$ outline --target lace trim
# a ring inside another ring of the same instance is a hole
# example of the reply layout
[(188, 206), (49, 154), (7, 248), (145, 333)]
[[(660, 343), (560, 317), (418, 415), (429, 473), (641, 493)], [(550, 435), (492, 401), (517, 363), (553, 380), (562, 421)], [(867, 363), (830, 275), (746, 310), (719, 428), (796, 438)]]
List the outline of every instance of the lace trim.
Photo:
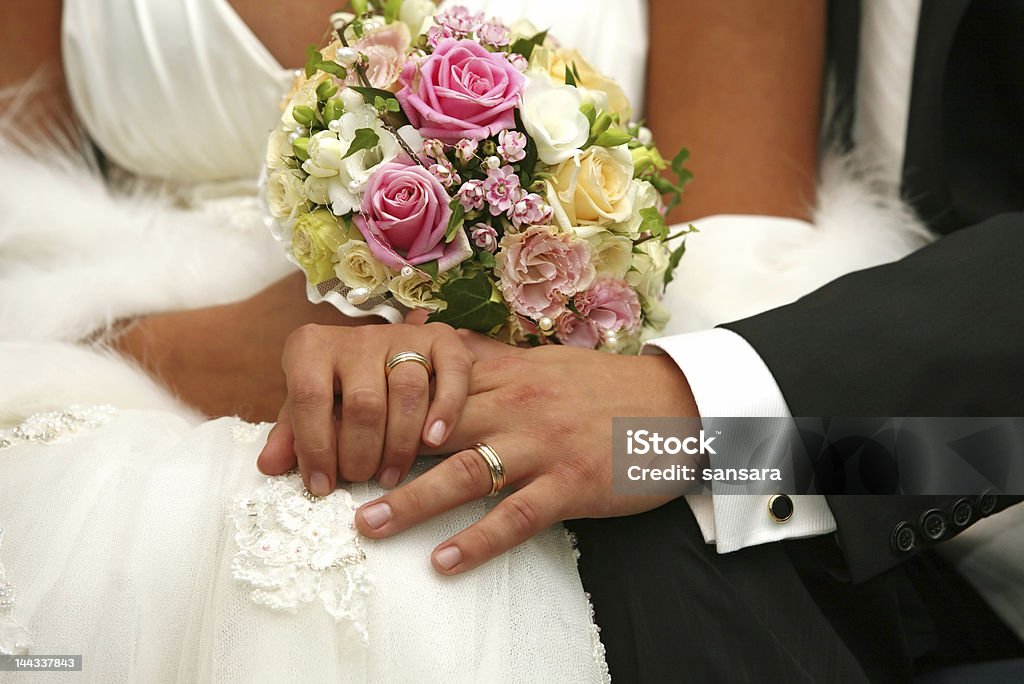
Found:
[(278, 611), (295, 612), (303, 605), (319, 600), (328, 614), (338, 622), (347, 622), (366, 644), (368, 636), (366, 626), (366, 596), (369, 590), (369, 581), (365, 568), (365, 556), (354, 525), (355, 504), (347, 491), (339, 489), (324, 498), (315, 498), (306, 491), (300, 476), (294, 473), (285, 476), (268, 478), (265, 484), (248, 496), (236, 497), (231, 516), (236, 530), (235, 539), (238, 549), (230, 566), (233, 579), (252, 587), (250, 598), (256, 603)]
[[(6, 581), (6, 570), (0, 561), (0, 655), (24, 655), (28, 653), (31, 645), (30, 635), (26, 629), (16, 622), (13, 613), (15, 601), (15, 591), (13, 585)], [(2, 549), (4, 529), (0, 527), (0, 549)]]
[[(601, 630), (595, 619), (595, 615), (590, 592), (584, 592), (589, 605), (590, 627), (593, 648), (592, 655), (597, 666), (602, 684), (611, 684), (611, 679), (609, 669), (606, 660), (606, 650), (600, 636)], [(578, 548), (578, 539), (574, 532), (565, 529), (567, 539), (573, 550), (575, 558), (578, 562), (581, 554)]]
[(93, 429), (107, 422), (116, 413), (116, 409), (109, 405), (88, 406), (74, 405), (65, 410), (40, 413), (31, 416), (18, 426), (10, 430), (0, 431), (0, 450), (12, 447), (20, 443), (34, 442), (48, 444), (68, 440), (84, 430)]

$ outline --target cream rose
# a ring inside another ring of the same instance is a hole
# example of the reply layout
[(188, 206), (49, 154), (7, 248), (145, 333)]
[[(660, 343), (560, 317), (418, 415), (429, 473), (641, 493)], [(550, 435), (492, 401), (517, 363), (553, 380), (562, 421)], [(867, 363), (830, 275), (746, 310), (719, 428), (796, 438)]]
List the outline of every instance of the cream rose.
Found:
[(603, 227), (595, 226), (574, 227), (572, 231), (577, 237), (587, 241), (591, 247), (593, 265), (598, 275), (605, 274), (615, 278), (624, 278), (631, 266), (633, 259), (633, 241), (625, 236), (612, 233)]
[(341, 225), (338, 218), (324, 208), (311, 213), (300, 215), (293, 226), (292, 239), (292, 251), (296, 260), (306, 273), (310, 282), (317, 284), (328, 280), (334, 276), (333, 260), (338, 247), (348, 240), (347, 230)]
[(336, 251), (337, 262), (334, 267), (335, 275), (349, 288), (365, 287), (371, 296), (380, 295), (388, 290), (388, 283), (394, 274), (376, 259), (368, 246), (363, 240), (351, 239), (340, 246)]
[(583, 100), (579, 90), (571, 86), (553, 84), (546, 76), (530, 76), (522, 95), (522, 106), (520, 112), (524, 125), (537, 146), (539, 158), (546, 164), (558, 164), (578, 153), (589, 137), (591, 123), (580, 110)]
[(664, 281), (665, 273), (668, 267), (670, 254), (664, 244), (657, 240), (648, 240), (634, 247), (632, 267), (626, 274), (625, 279), (647, 302), (655, 301), (660, 298), (664, 290)]
[(629, 236), (634, 239), (639, 238), (639, 228), (642, 222), (640, 212), (644, 209), (661, 207), (661, 198), (656, 188), (647, 181), (639, 180), (633, 180), (633, 203), (631, 215), (624, 221), (615, 224), (609, 227), (613, 232)]
[(634, 186), (632, 182), (633, 168), (632, 156), (625, 145), (613, 148), (591, 147), (581, 154), (563, 161), (552, 172), (556, 179), (547, 182), (548, 199), (554, 210), (555, 219), (563, 229), (585, 225), (608, 225), (627, 221), (633, 212)]
[(265, 196), (268, 209), (274, 218), (290, 220), (296, 216), (300, 209), (305, 208), (306, 204), (303, 182), (292, 169), (282, 168), (271, 173), (266, 182)]
[(434, 312), (442, 310), (446, 307), (446, 303), (433, 295), (433, 284), (430, 277), (417, 270), (410, 268), (405, 270), (389, 282), (388, 288), (398, 302), (407, 307), (414, 309), (422, 309)]
[[(622, 124), (628, 123), (632, 114), (629, 101), (623, 90), (617, 83), (594, 68), (576, 49), (560, 47), (556, 49), (546, 51), (544, 55), (547, 59), (546, 70), (555, 81), (564, 82), (567, 67), (574, 67), (574, 73), (578, 74), (577, 87), (585, 91), (594, 91), (602, 96), (596, 101), (603, 101), (609, 113), (618, 115)], [(584, 94), (585, 99), (595, 101)]]

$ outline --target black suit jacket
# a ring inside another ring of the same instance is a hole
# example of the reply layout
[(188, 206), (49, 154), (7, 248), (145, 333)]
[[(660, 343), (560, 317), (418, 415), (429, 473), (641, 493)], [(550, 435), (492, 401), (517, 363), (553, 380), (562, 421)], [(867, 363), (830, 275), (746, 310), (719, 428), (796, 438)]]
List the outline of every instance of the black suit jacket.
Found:
[[(904, 171), (904, 194), (932, 229), (946, 236), (900, 262), (850, 274), (785, 307), (723, 326), (740, 334), (757, 350), (772, 371), (794, 416), (1024, 416), (1024, 205), (1024, 0), (924, 0), (920, 19)], [(978, 491), (967, 498), (972, 517), (965, 526), (950, 524), (938, 540), (928, 539), (923, 516), (933, 508), (951, 520), (960, 497), (831, 497), (829, 502), (838, 524), (837, 538), (853, 581), (865, 580), (950, 537), (979, 519), (1021, 499), (985, 498)], [(832, 59), (840, 80), (840, 93), (852, 94), (856, 50), (857, 2), (840, 0), (832, 5)], [(913, 529), (913, 548), (902, 551), (896, 537), (902, 524)]]

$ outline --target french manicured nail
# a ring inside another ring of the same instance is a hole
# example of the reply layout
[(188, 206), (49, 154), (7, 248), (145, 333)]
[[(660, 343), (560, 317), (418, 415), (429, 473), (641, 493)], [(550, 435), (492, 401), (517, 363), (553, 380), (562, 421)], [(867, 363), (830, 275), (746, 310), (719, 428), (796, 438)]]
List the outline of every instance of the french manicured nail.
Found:
[(381, 502), (368, 506), (362, 510), (361, 515), (368, 526), (372, 529), (378, 529), (387, 523), (392, 518), (392, 508), (386, 503)]
[(462, 554), (460, 549), (456, 546), (448, 546), (436, 552), (435, 557), (437, 564), (445, 570), (449, 570), (456, 566), (462, 559)]
[(381, 472), (380, 476), (378, 478), (378, 483), (382, 488), (391, 489), (397, 486), (401, 473), (400, 469), (396, 467), (390, 467)]
[(439, 446), (445, 437), (446, 430), (446, 426), (443, 420), (436, 420), (428, 431), (427, 438), (428, 443), (432, 446)]
[(330, 494), (330, 481), (326, 474), (318, 472), (316, 472), (310, 475), (310, 490), (314, 495), (322, 497)]

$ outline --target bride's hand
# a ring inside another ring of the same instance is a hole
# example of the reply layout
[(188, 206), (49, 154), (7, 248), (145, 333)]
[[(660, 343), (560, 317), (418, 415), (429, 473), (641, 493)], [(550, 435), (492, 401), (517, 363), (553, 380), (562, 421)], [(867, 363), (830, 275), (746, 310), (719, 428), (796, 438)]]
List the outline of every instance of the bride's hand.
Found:
[(619, 496), (612, 493), (612, 417), (697, 416), (696, 405), (685, 378), (668, 355), (620, 356), (563, 346), (549, 346), (526, 350), (512, 348), (472, 334), (463, 336), (476, 358), (471, 377), (469, 397), (460, 421), (447, 442), (445, 452), (463, 449), (419, 477), (359, 509), (355, 520), (360, 533), (373, 538), (388, 537), (473, 499), (486, 496), (492, 488), (492, 475), (483, 457), (470, 447), (480, 442), (491, 446), (501, 460), (511, 492), (485, 518), (437, 546), (432, 555), (433, 566), (444, 574), (455, 574), (477, 567), (559, 521), (576, 518), (630, 515), (657, 507), (672, 498), (663, 496)]
[[(282, 364), (287, 378), (288, 396), (256, 464), (264, 474), (279, 475), (299, 465), (308, 490), (320, 497), (332, 492), (339, 477), (356, 483), (375, 477), (382, 487), (393, 488), (406, 476), (423, 442), (435, 448), (446, 442), (464, 407), (474, 358), (459, 334), (448, 325), (434, 323), (423, 325), (402, 324), (355, 328), (308, 325), (291, 334), (285, 347)], [(434, 396), (430, 399), (430, 380), (426, 367), (415, 361), (396, 363), (390, 372), (385, 371), (389, 361), (401, 352), (414, 352), (429, 360), (436, 378)], [(340, 408), (335, 409), (336, 397), (340, 398)]]
[(209, 416), (238, 415), (248, 420), (274, 420), (286, 395), (285, 379), (280, 363), (286, 339), (294, 330), (307, 323), (341, 326), (363, 325), (382, 322), (376, 317), (353, 319), (345, 316), (328, 303), (312, 304), (307, 300), (305, 275), (297, 271), (248, 299), (220, 306), (152, 315), (131, 321), (111, 343), (114, 348), (134, 360), (185, 402)]

